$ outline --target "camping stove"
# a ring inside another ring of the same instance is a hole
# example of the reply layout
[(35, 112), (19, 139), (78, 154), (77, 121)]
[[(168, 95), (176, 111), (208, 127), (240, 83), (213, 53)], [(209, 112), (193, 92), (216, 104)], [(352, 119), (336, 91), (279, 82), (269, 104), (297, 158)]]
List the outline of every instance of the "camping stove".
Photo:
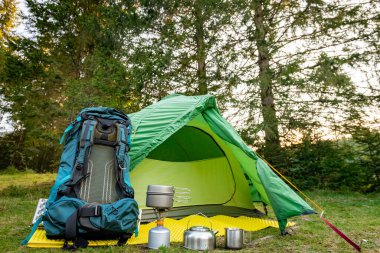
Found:
[(154, 185), (149, 185), (147, 191), (146, 206), (153, 208), (156, 214), (157, 218), (156, 222), (157, 226), (149, 230), (148, 244), (148, 248), (153, 249), (157, 249), (162, 246), (166, 247), (170, 247), (170, 230), (164, 227), (164, 215), (166, 211), (173, 207), (174, 195), (174, 186)]

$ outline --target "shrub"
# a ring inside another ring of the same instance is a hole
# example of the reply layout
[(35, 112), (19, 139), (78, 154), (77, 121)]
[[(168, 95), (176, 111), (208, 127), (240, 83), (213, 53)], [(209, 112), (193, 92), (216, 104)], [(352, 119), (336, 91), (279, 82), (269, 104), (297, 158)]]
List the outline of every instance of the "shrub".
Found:
[(51, 136), (43, 135), (25, 138), (23, 135), (22, 131), (15, 131), (0, 138), (0, 170), (4, 170), (8, 167), (12, 167), (24, 171), (27, 169), (32, 169), (37, 172), (50, 172), (55, 171), (58, 163), (59, 163), (60, 151), (58, 140)]
[(368, 157), (367, 152), (360, 152), (366, 147), (352, 139), (336, 141), (324, 140), (311, 141), (310, 139), (306, 139), (300, 144), (291, 146), (285, 150), (287, 158), (287, 176), (291, 178), (297, 186), (303, 189), (318, 189), (323, 188), (335, 190), (375, 191), (375, 187), (370, 188), (373, 184), (375, 173), (368, 164)]
[(10, 166), (6, 167), (6, 169), (0, 170), (0, 174), (3, 174), (12, 175), (16, 174), (20, 172), (15, 166)]

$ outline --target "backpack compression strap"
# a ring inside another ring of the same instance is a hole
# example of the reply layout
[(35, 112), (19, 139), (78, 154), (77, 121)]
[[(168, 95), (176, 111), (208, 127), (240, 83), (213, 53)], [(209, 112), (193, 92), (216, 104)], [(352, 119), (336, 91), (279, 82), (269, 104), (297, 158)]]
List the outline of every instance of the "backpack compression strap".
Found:
[[(79, 235), (78, 227), (78, 223), (84, 228), (89, 231), (94, 232), (99, 232), (100, 230), (92, 225), (90, 221), (90, 217), (97, 217), (101, 216), (102, 210), (101, 205), (93, 205), (89, 204), (82, 207), (77, 210), (71, 215), (69, 217), (66, 224), (65, 233), (65, 241), (63, 249), (74, 250), (78, 248), (86, 248), (88, 245), (88, 241)], [(119, 239), (116, 246), (121, 246), (125, 244), (132, 235), (132, 234), (128, 233), (119, 235)], [(69, 245), (68, 243), (69, 239), (73, 241), (73, 245)]]
[[(101, 236), (102, 232), (101, 230), (93, 225), (90, 220), (91, 217), (98, 217), (102, 216), (103, 209), (101, 205), (95, 204), (88, 204), (81, 207), (71, 214), (68, 218), (66, 223), (65, 232), (65, 238), (64, 249), (69, 249), (84, 248), (88, 246), (88, 241), (82, 237), (82, 236), (79, 232), (78, 225), (80, 225), (80, 228), (85, 230), (91, 233), (100, 234)], [(125, 244), (132, 235), (131, 233), (122, 233), (117, 235), (119, 239), (116, 245), (121, 246)], [(73, 245), (71, 247), (68, 243), (69, 239), (73, 241)], [(112, 236), (112, 239), (116, 238), (116, 236)]]

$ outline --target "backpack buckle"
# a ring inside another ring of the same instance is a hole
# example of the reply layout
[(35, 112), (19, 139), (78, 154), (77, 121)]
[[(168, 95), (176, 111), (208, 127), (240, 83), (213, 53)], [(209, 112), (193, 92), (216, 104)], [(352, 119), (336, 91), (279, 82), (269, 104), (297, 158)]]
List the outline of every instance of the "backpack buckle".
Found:
[(96, 205), (95, 208), (94, 215), (96, 216), (100, 216), (101, 214), (101, 209), (99, 205)]
[(78, 163), (75, 167), (77, 171), (78, 170), (81, 171), (82, 170), (84, 166), (83, 165)]
[(123, 167), (119, 162), (118, 166), (120, 170), (126, 170), (128, 168)]
[(87, 205), (82, 207), (81, 207), (79, 211), (79, 217), (96, 217), (101, 216), (101, 211), (102, 209), (100, 205)]

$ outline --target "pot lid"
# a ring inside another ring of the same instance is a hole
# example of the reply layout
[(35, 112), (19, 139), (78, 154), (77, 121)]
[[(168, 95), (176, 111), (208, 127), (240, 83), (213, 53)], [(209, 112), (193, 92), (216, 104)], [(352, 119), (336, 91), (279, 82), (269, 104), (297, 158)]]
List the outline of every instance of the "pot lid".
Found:
[(161, 185), (148, 185), (147, 189), (147, 193), (150, 194), (174, 194), (174, 188), (173, 186)]
[(192, 231), (205, 232), (209, 232), (211, 231), (210, 228), (203, 226), (193, 226), (188, 230)]

